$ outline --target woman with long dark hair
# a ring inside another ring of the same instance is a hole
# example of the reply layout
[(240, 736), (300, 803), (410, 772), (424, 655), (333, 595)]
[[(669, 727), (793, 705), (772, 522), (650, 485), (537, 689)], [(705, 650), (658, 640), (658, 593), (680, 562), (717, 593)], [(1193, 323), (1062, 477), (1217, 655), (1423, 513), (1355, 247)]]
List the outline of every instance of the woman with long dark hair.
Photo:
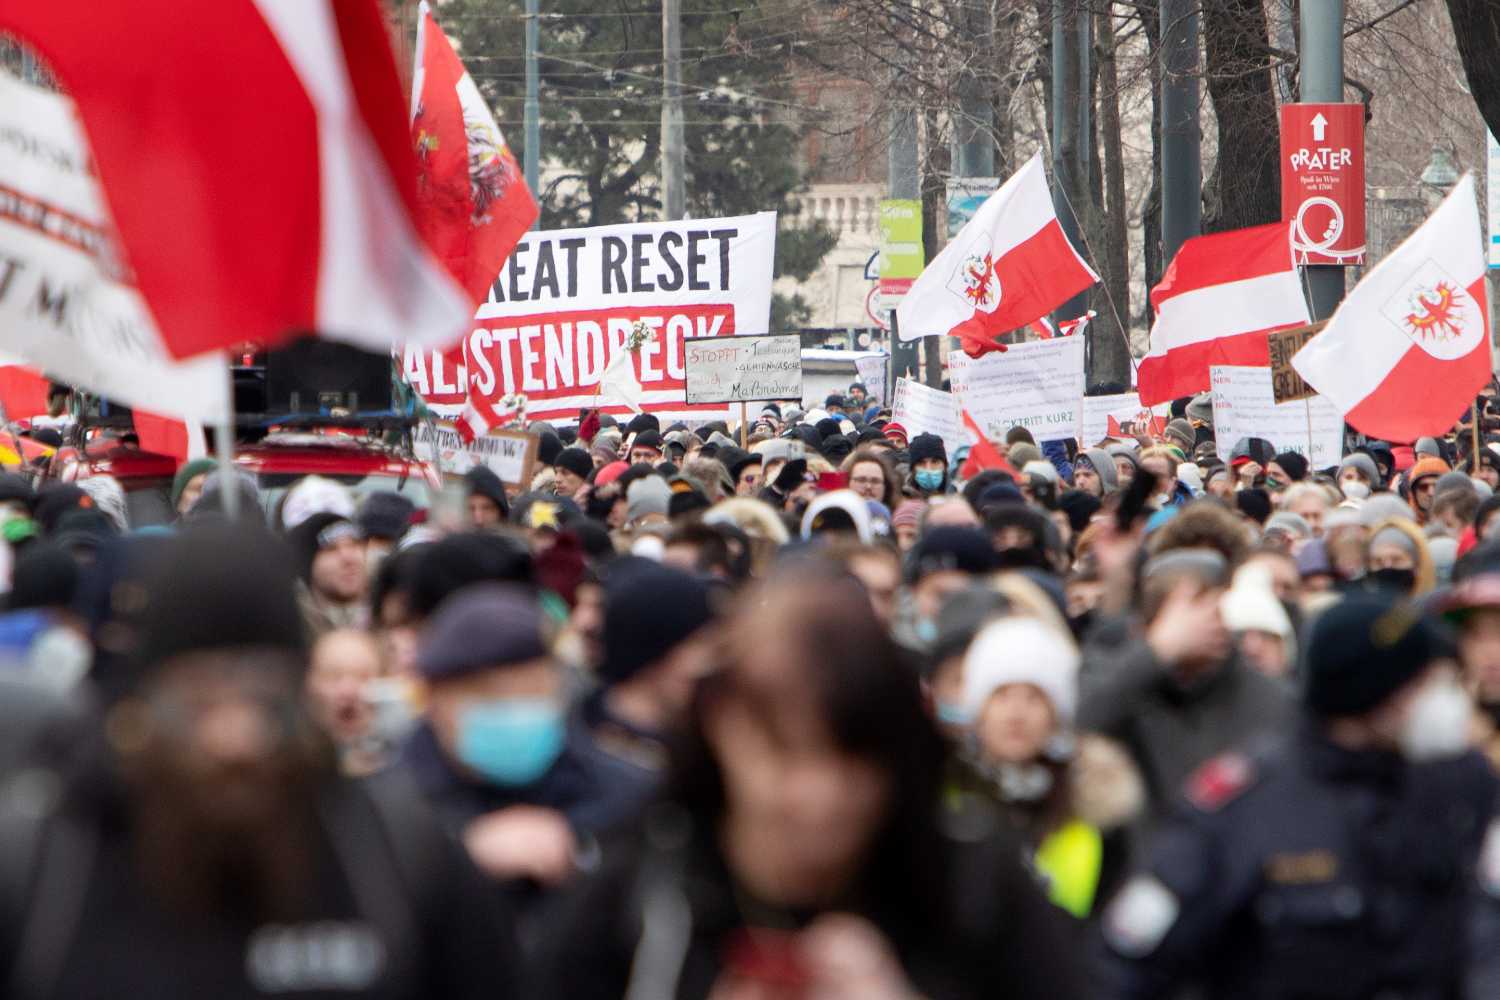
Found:
[(1021, 848), (993, 809), (947, 812), (941, 802), (944, 745), (922, 704), (916, 675), (876, 620), (856, 580), (824, 566), (802, 565), (780, 571), (744, 600), (726, 635), (722, 667), (701, 684), (668, 797), (648, 811), (640, 827), (606, 845), (599, 872), (560, 911), (537, 967), (536, 997), (602, 998), (886, 998), (1073, 997), (1081, 991), (1062, 915), (1048, 905), (1020, 863)]

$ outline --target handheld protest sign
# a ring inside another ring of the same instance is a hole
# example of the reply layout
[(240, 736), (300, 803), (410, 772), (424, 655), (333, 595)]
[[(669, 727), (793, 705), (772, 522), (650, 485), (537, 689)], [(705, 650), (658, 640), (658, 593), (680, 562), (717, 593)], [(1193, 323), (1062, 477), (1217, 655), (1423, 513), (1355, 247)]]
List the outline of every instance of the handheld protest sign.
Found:
[(413, 434), (414, 451), (419, 459), (438, 465), (445, 475), (462, 475), (480, 465), (488, 466), (505, 485), (518, 491), (525, 491), (534, 474), (539, 445), (539, 435), (515, 430), (494, 430), (467, 443), (462, 442), (453, 425), (445, 422), (434, 424), (423, 422), (416, 427)]
[(1308, 399), (1316, 395), (1316, 391), (1296, 371), (1291, 364), (1293, 356), (1326, 326), (1326, 321), (1269, 333), (1267, 342), (1272, 375), (1273, 400), (1278, 403)]
[(686, 402), (690, 404), (744, 402), (802, 398), (803, 376), (800, 335), (744, 336), (684, 341)]

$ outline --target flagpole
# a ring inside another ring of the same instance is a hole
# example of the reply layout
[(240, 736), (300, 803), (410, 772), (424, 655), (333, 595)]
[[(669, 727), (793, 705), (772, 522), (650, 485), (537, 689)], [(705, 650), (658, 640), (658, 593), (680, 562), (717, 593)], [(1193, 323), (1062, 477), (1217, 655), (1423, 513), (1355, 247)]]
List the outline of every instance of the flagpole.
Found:
[(1471, 406), (1472, 417), (1471, 421), (1472, 439), (1471, 464), (1471, 475), (1477, 475), (1479, 471), (1480, 427), (1480, 415), (1477, 400)]
[(1308, 440), (1308, 451), (1307, 456), (1310, 466), (1313, 459), (1313, 433), (1310, 404), (1310, 397), (1304, 399)]
[(224, 512), (230, 521), (237, 521), (240, 513), (240, 491), (235, 480), (234, 461), (234, 435), (235, 413), (233, 385), (230, 367), (226, 360), (223, 370), (226, 387), (224, 406), (220, 420), (215, 423), (215, 446), (220, 484), (224, 505)]

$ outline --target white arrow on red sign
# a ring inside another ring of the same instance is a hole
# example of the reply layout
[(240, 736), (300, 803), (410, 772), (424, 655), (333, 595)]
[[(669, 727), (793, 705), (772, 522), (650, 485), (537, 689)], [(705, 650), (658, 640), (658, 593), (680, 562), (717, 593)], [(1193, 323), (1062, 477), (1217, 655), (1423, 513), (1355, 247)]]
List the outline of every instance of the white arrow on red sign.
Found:
[(1322, 113), (1320, 112), (1313, 117), (1310, 123), (1313, 130), (1313, 137), (1315, 141), (1320, 142), (1324, 141), (1328, 122)]

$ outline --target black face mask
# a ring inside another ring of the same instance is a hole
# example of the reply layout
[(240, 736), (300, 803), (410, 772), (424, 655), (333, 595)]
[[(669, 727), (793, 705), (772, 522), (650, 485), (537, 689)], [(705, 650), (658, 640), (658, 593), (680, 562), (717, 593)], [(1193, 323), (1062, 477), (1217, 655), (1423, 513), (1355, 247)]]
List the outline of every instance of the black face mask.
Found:
[(1416, 573), (1413, 569), (1385, 568), (1366, 573), (1366, 579), (1373, 588), (1409, 593), (1415, 585)]

